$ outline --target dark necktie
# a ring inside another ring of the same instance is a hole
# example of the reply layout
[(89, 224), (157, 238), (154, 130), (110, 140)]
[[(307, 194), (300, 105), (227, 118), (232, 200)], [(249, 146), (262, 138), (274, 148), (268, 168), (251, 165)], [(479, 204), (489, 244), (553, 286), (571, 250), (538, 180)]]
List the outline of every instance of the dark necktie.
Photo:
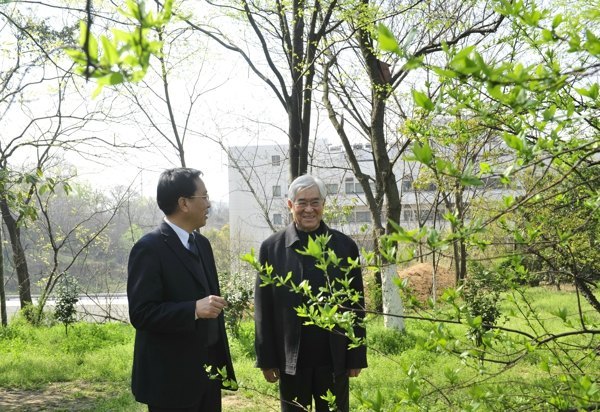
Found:
[(192, 233), (190, 233), (188, 239), (188, 243), (189, 249), (197, 258), (199, 255), (199, 251), (195, 241), (194, 234)]

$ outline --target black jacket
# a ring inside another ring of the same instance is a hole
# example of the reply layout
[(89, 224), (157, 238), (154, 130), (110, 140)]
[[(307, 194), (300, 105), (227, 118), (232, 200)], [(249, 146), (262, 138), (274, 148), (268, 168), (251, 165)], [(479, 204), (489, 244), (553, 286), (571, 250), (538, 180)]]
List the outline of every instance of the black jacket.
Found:
[[(211, 294), (220, 295), (220, 291), (212, 249), (208, 240), (200, 234), (195, 235), (201, 258), (201, 263), (185, 248), (176, 234), (168, 224), (162, 223), (160, 227), (140, 239), (133, 247), (129, 257), (127, 286), (130, 320), (136, 331), (132, 377), (132, 391), (139, 402), (159, 407), (187, 407), (198, 403), (208, 378), (204, 368), (205, 364), (227, 367), (229, 377), (235, 380), (224, 323), (223, 313), (216, 319), (195, 319), (195, 301)], [(213, 345), (210, 354), (207, 345), (208, 340), (217, 341), (218, 345)]]
[[(301, 328), (303, 320), (298, 317), (294, 308), (302, 304), (302, 297), (285, 286), (261, 286), (260, 274), (256, 277), (255, 292), (255, 346), (257, 359), (256, 366), (262, 369), (276, 368), (287, 374), (294, 375), (296, 372), (300, 343)], [(285, 278), (291, 271), (293, 283), (298, 284), (303, 280), (301, 257), (295, 250), (299, 248), (299, 239), (293, 223), (286, 228), (272, 235), (261, 244), (259, 258), (262, 265), (267, 263), (273, 267), (273, 276), (279, 275)], [(330, 350), (335, 374), (342, 374), (348, 369), (361, 369), (367, 367), (366, 346), (348, 350), (349, 339), (344, 336), (336, 333), (330, 333)], [(325, 230), (332, 236), (328, 246), (346, 263), (348, 257), (355, 259), (359, 256), (357, 245), (352, 239), (340, 232), (325, 226)], [(351, 273), (353, 279), (351, 287), (363, 294), (363, 284), (360, 268)], [(329, 277), (340, 277), (344, 274), (338, 269), (334, 269), (329, 272)], [(365, 337), (365, 328), (357, 327), (354, 334)]]

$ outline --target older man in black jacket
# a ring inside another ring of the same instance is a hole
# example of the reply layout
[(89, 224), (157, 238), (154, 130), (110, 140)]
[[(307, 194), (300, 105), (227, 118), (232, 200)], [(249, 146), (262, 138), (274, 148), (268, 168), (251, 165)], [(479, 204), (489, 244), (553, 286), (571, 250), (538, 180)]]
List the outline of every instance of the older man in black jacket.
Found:
[[(349, 377), (356, 377), (367, 364), (365, 346), (348, 349), (349, 339), (336, 331), (332, 332), (312, 325), (303, 325), (294, 308), (303, 304), (303, 297), (286, 287), (271, 285), (263, 285), (258, 275), (255, 290), (255, 344), (258, 367), (262, 369), (265, 379), (270, 382), (280, 381), (281, 408), (283, 412), (304, 410), (314, 403), (316, 411), (329, 411), (328, 404), (321, 398), (329, 389), (336, 397), (337, 411), (349, 411)], [(294, 180), (288, 190), (288, 205), (293, 217), (293, 223), (264, 241), (260, 247), (259, 259), (262, 265), (268, 264), (273, 267), (273, 275), (285, 276), (291, 271), (293, 283), (298, 284), (304, 280), (308, 281), (314, 294), (328, 282), (322, 270), (315, 267), (316, 259), (296, 252), (306, 247), (309, 238), (324, 234), (332, 236), (327, 245), (345, 263), (349, 258), (357, 259), (359, 255), (357, 245), (351, 238), (336, 230), (329, 228), (322, 220), (326, 192), (324, 184), (319, 178), (308, 175), (303, 175)], [(352, 288), (363, 294), (362, 273), (359, 268), (351, 270)], [(330, 280), (343, 277), (341, 268), (331, 268), (328, 273)], [(355, 335), (365, 337), (365, 329), (356, 326)]]

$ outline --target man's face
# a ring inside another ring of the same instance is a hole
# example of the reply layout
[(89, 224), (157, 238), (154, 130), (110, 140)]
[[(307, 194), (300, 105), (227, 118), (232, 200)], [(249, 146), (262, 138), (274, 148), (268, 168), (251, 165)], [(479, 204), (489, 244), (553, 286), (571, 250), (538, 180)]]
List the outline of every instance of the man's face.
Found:
[(206, 225), (209, 209), (211, 206), (207, 190), (202, 180), (199, 177), (196, 181), (196, 190), (192, 196), (186, 199), (186, 204), (188, 208), (190, 223), (195, 230)]
[(324, 207), (324, 201), (321, 197), (317, 186), (315, 186), (298, 191), (294, 202), (288, 199), (288, 206), (292, 213), (294, 221), (298, 229), (307, 232), (316, 230), (319, 226), (322, 218)]

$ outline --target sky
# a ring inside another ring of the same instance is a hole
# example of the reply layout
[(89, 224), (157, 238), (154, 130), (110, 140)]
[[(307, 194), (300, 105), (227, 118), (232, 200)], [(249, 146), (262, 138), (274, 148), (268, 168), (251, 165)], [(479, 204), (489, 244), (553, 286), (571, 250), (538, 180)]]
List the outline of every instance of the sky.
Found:
[[(281, 128), (267, 126), (272, 123), (285, 130), (287, 118), (282, 106), (271, 91), (267, 90), (263, 82), (254, 75), (236, 53), (228, 52), (212, 41), (206, 50), (200, 48), (193, 57), (183, 58), (174, 68), (170, 83), (171, 98), (180, 125), (185, 122), (189, 91), (192, 86), (205, 91), (195, 104), (191, 114), (189, 128), (196, 133), (188, 135), (185, 145), (187, 166), (200, 169), (213, 202), (227, 202), (229, 191), (228, 186), (227, 157), (219, 145), (210, 139), (223, 139), (226, 145), (267, 144), (287, 141)], [(88, 182), (97, 188), (108, 189), (115, 186), (128, 186), (133, 183), (133, 188), (145, 195), (154, 197), (158, 176), (164, 169), (181, 166), (173, 149), (155, 139), (155, 146), (150, 150), (137, 150), (128, 154), (121, 153), (105, 156), (99, 162), (93, 153), (83, 157), (75, 154), (67, 154), (65, 161), (76, 167), (81, 181)], [(131, 115), (127, 121), (133, 124), (106, 124), (95, 127), (94, 133), (105, 138), (138, 140), (143, 136), (157, 135), (145, 119)], [(36, 15), (46, 17), (54, 24), (64, 24), (64, 20), (57, 15), (58, 9), (42, 8)], [(166, 115), (166, 107), (155, 99), (152, 104), (157, 108), (152, 121), (158, 121)], [(93, 105), (92, 92), (96, 87), (92, 83), (82, 87), (89, 98), (85, 104)], [(115, 88), (105, 88), (101, 97), (113, 96), (122, 92), (122, 85)], [(116, 109), (118, 114), (127, 116), (128, 107), (121, 102)], [(50, 104), (42, 98), (37, 101), (38, 108)], [(83, 106), (83, 102), (70, 100), (72, 107)], [(196, 78), (199, 66), (203, 66), (200, 77)], [(136, 84), (131, 87), (145, 94)], [(152, 82), (152, 75), (148, 74), (145, 79)], [(169, 131), (169, 126), (165, 124), (163, 130)], [(162, 85), (156, 85), (158, 91)]]

